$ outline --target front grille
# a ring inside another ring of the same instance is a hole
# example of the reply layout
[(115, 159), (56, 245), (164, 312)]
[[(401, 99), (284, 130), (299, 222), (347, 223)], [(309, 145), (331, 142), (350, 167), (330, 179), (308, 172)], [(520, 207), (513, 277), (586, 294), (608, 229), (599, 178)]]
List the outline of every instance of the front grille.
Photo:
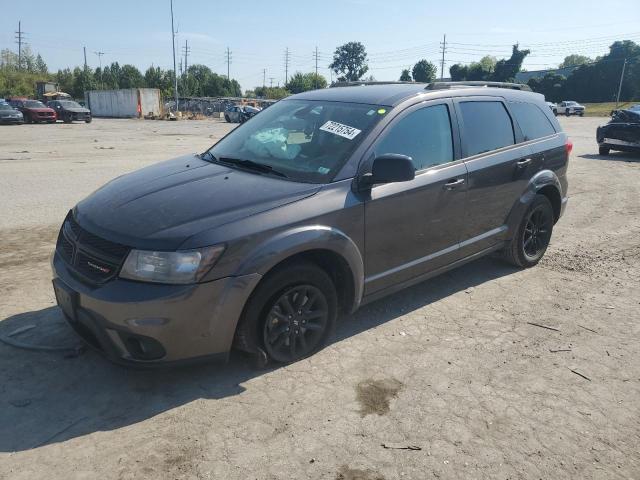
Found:
[(60, 231), (56, 247), (61, 256), (70, 266), (72, 271), (83, 279), (92, 283), (104, 283), (115, 277), (129, 252), (130, 247), (101, 238), (89, 232), (80, 226), (73, 217), (73, 212), (69, 212)]

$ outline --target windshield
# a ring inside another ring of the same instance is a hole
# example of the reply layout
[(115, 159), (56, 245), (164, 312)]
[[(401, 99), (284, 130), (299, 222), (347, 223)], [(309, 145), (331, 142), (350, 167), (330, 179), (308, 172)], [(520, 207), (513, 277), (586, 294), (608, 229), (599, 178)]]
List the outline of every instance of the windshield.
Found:
[(42, 102), (33, 100), (28, 100), (26, 101), (25, 102), (25, 106), (29, 108), (47, 108)]
[(569, 106), (578, 105), (577, 102), (573, 101), (567, 101), (566, 104), (567, 105)]
[(59, 102), (63, 107), (70, 108), (82, 108), (82, 106), (76, 102), (72, 101), (59, 101)]
[(13, 110), (13, 108), (9, 105), (5, 103), (0, 103), (0, 110)]
[(335, 176), (357, 146), (382, 116), (386, 114), (388, 109), (374, 105), (337, 102), (298, 100), (293, 99), (278, 102), (236, 129), (209, 150), (210, 154), (222, 162), (225, 158), (247, 160), (264, 165), (284, 174), (294, 180), (313, 183), (327, 183)]

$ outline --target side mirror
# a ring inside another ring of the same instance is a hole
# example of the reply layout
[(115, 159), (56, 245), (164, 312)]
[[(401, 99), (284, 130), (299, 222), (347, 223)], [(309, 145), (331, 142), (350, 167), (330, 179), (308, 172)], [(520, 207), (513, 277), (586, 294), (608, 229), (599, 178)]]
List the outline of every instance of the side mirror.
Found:
[(412, 158), (408, 156), (399, 154), (385, 154), (375, 158), (372, 165), (372, 173), (365, 175), (365, 182), (369, 185), (409, 181), (415, 179), (415, 169)]

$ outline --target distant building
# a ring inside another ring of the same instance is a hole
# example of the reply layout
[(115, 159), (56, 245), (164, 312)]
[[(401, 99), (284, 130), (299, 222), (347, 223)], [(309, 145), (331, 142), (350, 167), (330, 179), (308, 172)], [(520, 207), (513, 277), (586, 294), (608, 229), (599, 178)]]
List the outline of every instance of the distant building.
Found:
[(553, 73), (568, 77), (578, 66), (563, 67), (565, 68), (533, 71), (523, 71), (516, 74), (515, 80), (519, 83), (528, 83), (529, 80), (533, 78), (541, 78), (548, 74)]

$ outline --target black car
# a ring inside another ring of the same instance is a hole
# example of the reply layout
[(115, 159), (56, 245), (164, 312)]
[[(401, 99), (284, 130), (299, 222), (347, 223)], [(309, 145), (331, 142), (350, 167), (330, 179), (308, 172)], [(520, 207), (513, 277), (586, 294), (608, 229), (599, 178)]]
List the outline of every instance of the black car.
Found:
[(0, 124), (24, 124), (24, 119), (23, 114), (18, 110), (14, 108), (6, 102), (0, 102)]
[(58, 120), (62, 120), (66, 123), (70, 123), (74, 121), (83, 121), (89, 124), (92, 120), (91, 111), (72, 100), (56, 100), (47, 102), (47, 106), (51, 108), (56, 112)]
[(611, 150), (630, 152), (640, 152), (640, 104), (628, 109), (618, 110), (614, 111), (611, 119), (609, 123), (603, 126), (598, 127), (596, 134), (596, 138), (599, 146), (599, 155), (608, 155)]
[(232, 105), (225, 110), (224, 116), (226, 121), (230, 123), (243, 123), (261, 111), (262, 109), (250, 106)]
[(572, 145), (541, 95), (525, 90), (527, 86), (492, 83), (460, 87), (456, 82), (430, 84), (383, 84), (315, 90), (285, 98), (236, 128), (208, 150), (150, 166), (111, 181), (77, 204), (64, 218), (52, 262), (56, 300), (74, 329), (90, 344), (116, 362), (144, 365), (202, 359), (226, 359), (232, 346), (278, 362), (292, 362), (317, 352), (330, 339), (339, 318), (362, 305), (493, 252), (500, 252), (507, 261), (521, 268), (533, 267), (542, 259), (567, 202), (567, 164)]

